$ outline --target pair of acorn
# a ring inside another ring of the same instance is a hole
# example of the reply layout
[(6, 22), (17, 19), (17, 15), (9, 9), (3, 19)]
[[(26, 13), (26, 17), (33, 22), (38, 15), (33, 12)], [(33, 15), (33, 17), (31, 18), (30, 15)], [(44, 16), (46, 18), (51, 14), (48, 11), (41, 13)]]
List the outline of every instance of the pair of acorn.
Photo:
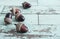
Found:
[[(13, 9), (9, 11), (11, 11), (11, 13), (7, 13), (4, 19), (5, 24), (11, 24), (12, 22), (12, 17), (14, 14), (16, 21), (20, 22), (18, 24), (14, 24), (16, 25), (16, 31), (22, 33), (24, 33), (28, 31), (28, 27), (26, 27), (26, 25), (22, 23), (25, 19), (23, 15), (21, 14), (20, 10), (16, 8), (11, 8)], [(25, 7), (25, 6), (24, 5), (24, 7)]]

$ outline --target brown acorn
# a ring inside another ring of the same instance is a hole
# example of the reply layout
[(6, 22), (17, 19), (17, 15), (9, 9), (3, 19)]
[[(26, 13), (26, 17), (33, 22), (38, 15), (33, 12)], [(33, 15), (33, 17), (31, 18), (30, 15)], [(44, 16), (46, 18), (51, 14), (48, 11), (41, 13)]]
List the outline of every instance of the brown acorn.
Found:
[(21, 12), (18, 8), (13, 8), (9, 11), (11, 11), (12, 15), (14, 15)]
[(23, 8), (26, 9), (31, 7), (31, 4), (27, 3), (29, 2), (26, 2), (22, 3)]
[(23, 15), (19, 13), (18, 12), (15, 16), (15, 19), (19, 22), (23, 22), (25, 19)]
[(23, 23), (14, 24), (16, 25), (16, 31), (20, 33), (25, 33), (29, 30), (28, 29)]
[(7, 13), (4, 19), (5, 24), (11, 24), (12, 22), (12, 17), (11, 13)]

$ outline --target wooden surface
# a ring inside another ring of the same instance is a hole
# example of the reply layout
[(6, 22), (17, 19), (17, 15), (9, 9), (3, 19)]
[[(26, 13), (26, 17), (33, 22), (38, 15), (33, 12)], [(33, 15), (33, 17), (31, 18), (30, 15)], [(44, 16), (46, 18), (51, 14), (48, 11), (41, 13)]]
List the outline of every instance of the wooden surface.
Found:
[[(60, 20), (59, 22), (60, 18), (60, 9), (59, 5), (60, 7), (59, 3), (60, 1), (55, 0), (51, 1), (53, 0), (50, 1), (46, 0), (45, 1), (41, 0), (43, 1), (39, 0), (25, 0), (21, 1), (23, 0), (15, 0), (17, 1), (13, 0), (12, 1), (10, 0), (5, 0), (7, 1), (1, 0), (0, 0), (1, 4), (0, 5), (0, 39), (60, 39)], [(18, 33), (16, 32), (16, 28), (14, 24), (17, 23), (19, 23), (15, 21), (15, 17), (13, 15), (12, 21), (13, 19), (12, 24), (8, 25), (4, 25), (4, 18), (6, 14), (7, 13), (11, 11), (9, 11), (12, 7), (16, 7), (20, 9), (22, 14), (24, 15), (25, 19), (25, 21), (23, 23), (28, 27), (29, 31), (26, 33)], [(23, 1), (28, 1), (27, 2), (31, 3), (32, 7), (28, 9), (23, 9), (21, 3), (25, 2)], [(54, 3), (52, 2), (55, 1)], [(13, 2), (14, 2), (14, 3), (13, 4)], [(45, 3), (46, 3), (46, 4), (45, 5)]]

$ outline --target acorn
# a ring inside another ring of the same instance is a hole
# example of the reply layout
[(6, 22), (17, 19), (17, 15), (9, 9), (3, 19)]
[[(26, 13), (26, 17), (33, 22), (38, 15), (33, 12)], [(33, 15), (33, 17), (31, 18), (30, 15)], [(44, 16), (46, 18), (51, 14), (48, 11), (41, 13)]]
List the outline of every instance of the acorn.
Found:
[(19, 23), (14, 25), (16, 25), (16, 31), (20, 33), (25, 33), (29, 30), (28, 29), (25, 24), (21, 23), (20, 21)]
[(16, 21), (21, 22), (22, 22), (26, 19), (25, 18), (22, 14), (18, 13), (15, 15), (15, 17)]
[(12, 22), (12, 17), (11, 13), (7, 13), (4, 19), (5, 24), (11, 24)]
[(9, 11), (11, 11), (12, 15), (14, 15), (21, 12), (18, 8), (13, 8)]
[(27, 2), (23, 2), (25, 3), (22, 3), (23, 8), (26, 9), (31, 7), (31, 4)]

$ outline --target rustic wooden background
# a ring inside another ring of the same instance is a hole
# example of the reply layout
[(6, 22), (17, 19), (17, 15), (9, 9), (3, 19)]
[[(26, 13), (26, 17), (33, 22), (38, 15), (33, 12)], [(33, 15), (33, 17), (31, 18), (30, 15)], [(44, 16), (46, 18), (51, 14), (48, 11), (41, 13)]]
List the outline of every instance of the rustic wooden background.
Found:
[[(59, 31), (60, 27), (60, 20), (59, 22), (60, 18), (60, 6), (59, 2), (60, 2), (59, 0), (0, 0), (0, 39), (60, 39), (60, 29)], [(24, 15), (25, 19), (25, 21), (23, 23), (28, 27), (29, 31), (26, 33), (17, 33), (15, 29), (16, 28), (14, 24), (17, 23), (19, 23), (15, 21), (15, 17), (13, 15), (13, 19), (11, 20), (13, 20), (12, 24), (8, 25), (4, 25), (4, 18), (6, 14), (7, 13), (11, 11), (9, 11), (12, 7), (16, 7), (20, 9), (22, 14)], [(31, 8), (27, 9), (23, 9), (21, 3), (23, 3), (25, 1), (29, 2), (32, 6)]]

